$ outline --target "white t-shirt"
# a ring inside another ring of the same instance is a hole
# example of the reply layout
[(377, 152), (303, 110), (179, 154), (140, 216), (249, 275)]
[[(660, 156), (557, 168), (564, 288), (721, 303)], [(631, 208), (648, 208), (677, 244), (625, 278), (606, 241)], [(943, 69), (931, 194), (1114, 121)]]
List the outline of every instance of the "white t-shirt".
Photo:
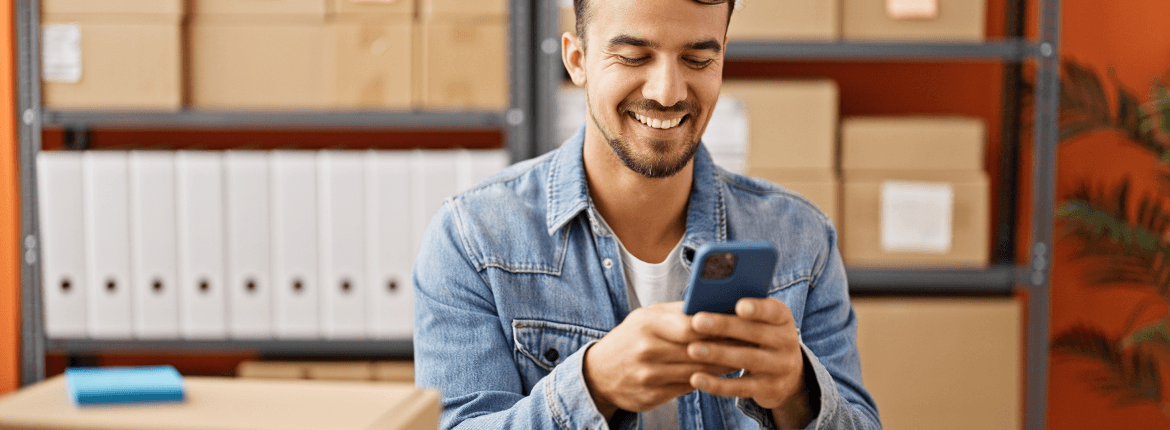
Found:
[[(682, 238), (663, 262), (657, 263), (644, 262), (631, 254), (618, 240), (631, 310), (641, 307), (663, 302), (682, 301), (689, 276), (689, 272), (682, 263), (681, 255), (682, 249)], [(678, 415), (678, 400), (674, 399), (652, 410), (640, 414), (643, 430), (675, 430), (679, 428)]]

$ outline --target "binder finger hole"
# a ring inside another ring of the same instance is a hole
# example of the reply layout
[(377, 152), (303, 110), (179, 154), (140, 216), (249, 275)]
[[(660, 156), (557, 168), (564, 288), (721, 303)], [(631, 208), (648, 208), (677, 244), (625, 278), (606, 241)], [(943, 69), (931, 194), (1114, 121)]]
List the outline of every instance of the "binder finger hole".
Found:
[(387, 287), (389, 292), (394, 292), (398, 289), (397, 282), (394, 280), (389, 280), (387, 283)]
[(72, 288), (71, 281), (69, 278), (64, 278), (63, 280), (62, 278), (60, 285), (62, 290), (67, 293), (70, 292), (71, 288)]
[(210, 286), (209, 282), (205, 279), (201, 279), (198, 285), (198, 287), (199, 291), (205, 294), (209, 292), (210, 288)]
[(160, 294), (163, 290), (163, 283), (162, 281), (158, 279), (154, 279), (151, 285), (152, 289), (155, 294)]
[(295, 279), (292, 285), (294, 292), (299, 293), (303, 291), (304, 287), (303, 282), (299, 279)]
[(106, 289), (108, 293), (112, 293), (111, 294), (115, 292), (117, 287), (117, 283), (112, 279), (108, 279), (105, 284)]
[(257, 285), (254, 279), (248, 279), (246, 282), (245, 287), (247, 292), (251, 293), (255, 293), (257, 289)]
[(352, 288), (352, 286), (350, 280), (346, 279), (341, 282), (340, 287), (343, 293), (350, 293)]

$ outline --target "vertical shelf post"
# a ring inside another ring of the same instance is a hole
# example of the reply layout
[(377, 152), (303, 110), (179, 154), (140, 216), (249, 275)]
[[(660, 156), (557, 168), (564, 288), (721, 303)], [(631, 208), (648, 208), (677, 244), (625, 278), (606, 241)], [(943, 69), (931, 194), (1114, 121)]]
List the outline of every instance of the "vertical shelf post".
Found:
[(533, 109), (533, 56), (532, 42), (533, 2), (528, 0), (510, 0), (509, 9), (509, 30), (510, 61), (509, 81), (510, 107), (504, 114), (504, 125), (507, 132), (507, 151), (513, 163), (533, 156), (534, 150), (533, 124), (536, 119)]
[(37, 188), (36, 183), (36, 158), (41, 146), (41, 121), (39, 37), (39, 0), (16, 0), (17, 86), (17, 110), (20, 177), (21, 270), (20, 313), (21, 328), (20, 373), (22, 387), (44, 380), (45, 375), (44, 359), (45, 351), (45, 342), (41, 288), (41, 261)]
[(1039, 55), (1036, 66), (1036, 81), (1033, 165), (1032, 220), (1032, 235), (1030, 256), (1027, 328), (1026, 383), (1027, 408), (1025, 418), (1027, 430), (1046, 429), (1049, 349), (1050, 299), (1050, 283), (1055, 205), (1056, 153), (1057, 148), (1060, 83), (1060, 0), (1041, 0), (1039, 19)]

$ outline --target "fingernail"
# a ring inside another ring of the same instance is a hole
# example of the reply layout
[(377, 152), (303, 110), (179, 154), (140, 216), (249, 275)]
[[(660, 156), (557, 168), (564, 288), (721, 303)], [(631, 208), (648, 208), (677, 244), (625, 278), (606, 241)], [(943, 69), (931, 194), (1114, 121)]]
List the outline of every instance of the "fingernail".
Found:
[(700, 324), (701, 328), (708, 329), (713, 328), (714, 324), (713, 318), (705, 316), (700, 318)]
[(744, 301), (741, 305), (741, 309), (742, 313), (746, 315), (754, 313), (755, 307), (753, 303)]

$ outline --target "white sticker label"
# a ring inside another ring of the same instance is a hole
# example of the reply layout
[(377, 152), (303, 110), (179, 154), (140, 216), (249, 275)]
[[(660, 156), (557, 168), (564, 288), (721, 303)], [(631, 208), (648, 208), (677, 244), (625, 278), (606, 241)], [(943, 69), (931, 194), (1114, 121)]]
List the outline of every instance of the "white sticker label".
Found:
[(886, 5), (887, 15), (892, 19), (932, 19), (937, 17), (938, 13), (938, 0), (886, 0)]
[(713, 112), (703, 136), (702, 141), (715, 160), (717, 165), (737, 173), (742, 173), (746, 162), (750, 139), (750, 123), (746, 103), (736, 97), (728, 96), (721, 96)]
[(81, 80), (82, 72), (81, 33), (80, 28), (77, 24), (47, 24), (43, 26), (42, 49), (43, 81), (50, 82), (76, 83)]
[(884, 252), (948, 253), (952, 247), (952, 223), (954, 208), (954, 191), (952, 185), (944, 183), (898, 182), (890, 181), (882, 183), (881, 198), (881, 245)]

